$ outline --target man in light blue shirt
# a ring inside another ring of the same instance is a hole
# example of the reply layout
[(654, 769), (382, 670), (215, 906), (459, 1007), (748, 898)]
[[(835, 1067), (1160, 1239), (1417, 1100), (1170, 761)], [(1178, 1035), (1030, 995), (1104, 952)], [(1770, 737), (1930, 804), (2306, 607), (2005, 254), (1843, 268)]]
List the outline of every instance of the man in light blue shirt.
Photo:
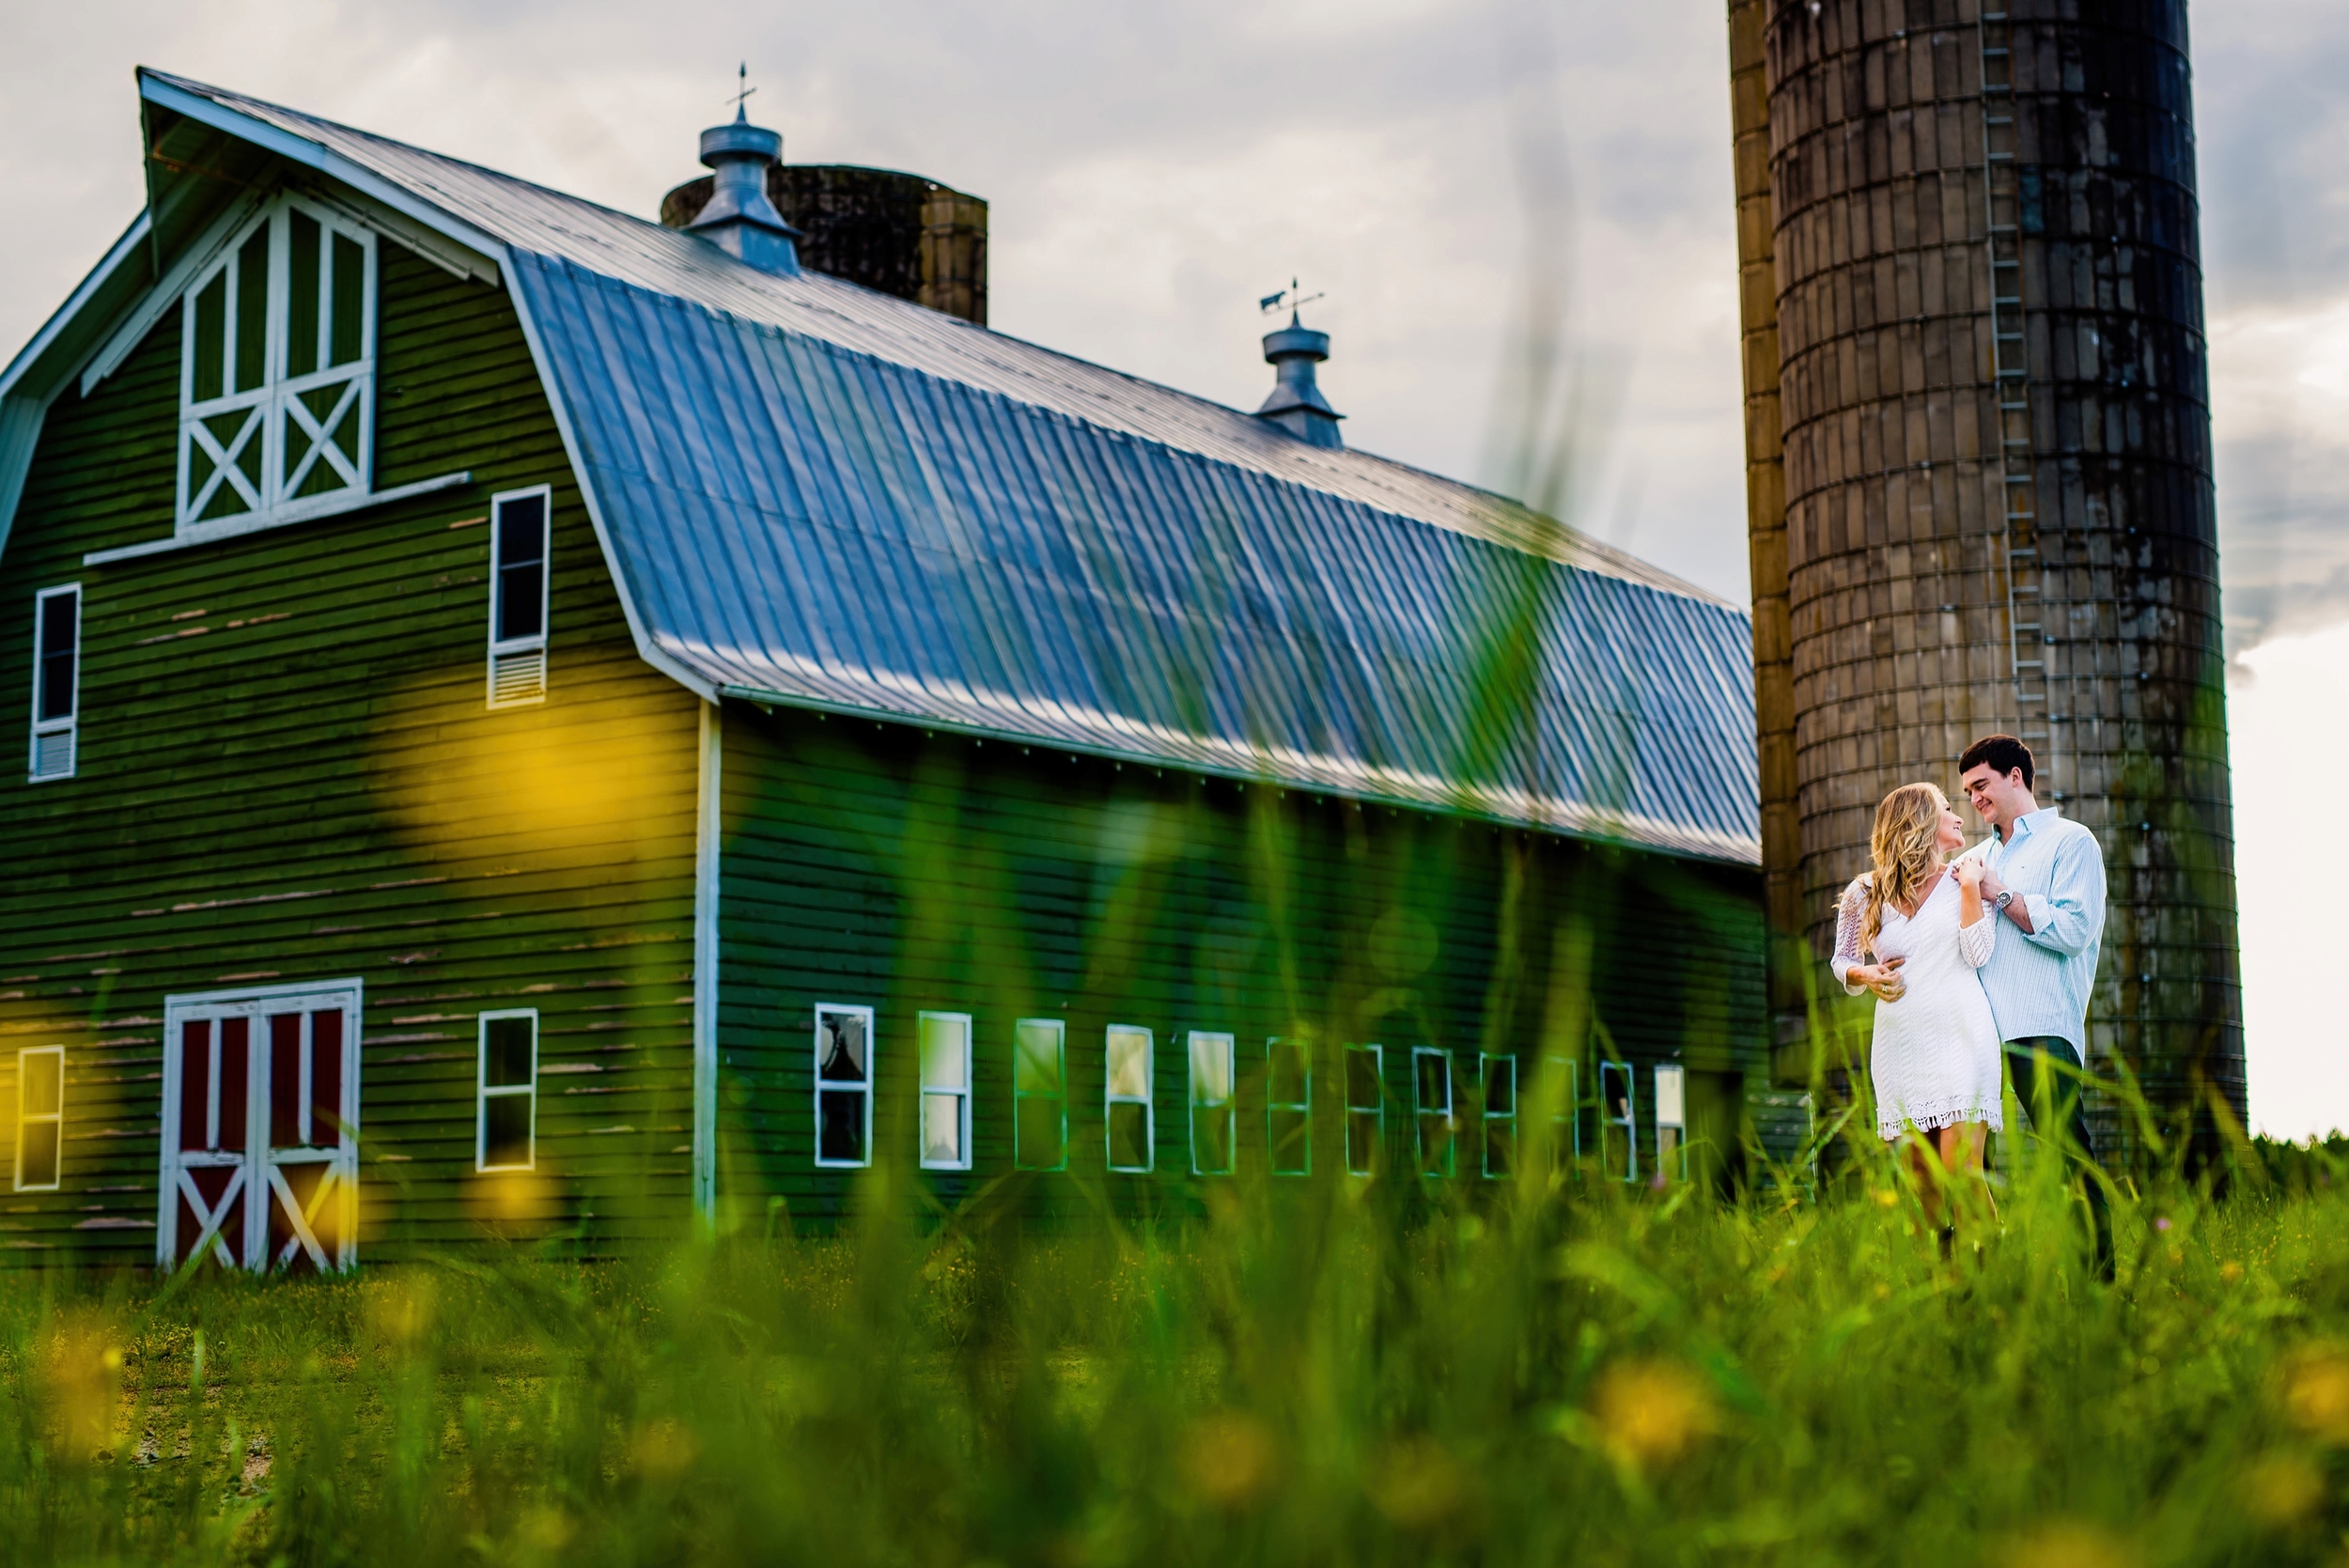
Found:
[[(2106, 916), (2107, 885), (2100, 846), (2092, 831), (2037, 804), (2032, 792), (2035, 769), (2030, 748), (2014, 736), (1993, 735), (1976, 741), (1960, 757), (1962, 787), (1978, 815), (1996, 835), (1978, 850), (1985, 864), (1981, 893), (2010, 924), (1981, 973), (2017, 1092), (2036, 1131), (2063, 1150), (2067, 1159), (2089, 1160), (2090, 1143), (2082, 1094), (2088, 1012)], [(2110, 1273), (2109, 1216), (2101, 1183), (2091, 1173), (2085, 1182), (2099, 1269)]]

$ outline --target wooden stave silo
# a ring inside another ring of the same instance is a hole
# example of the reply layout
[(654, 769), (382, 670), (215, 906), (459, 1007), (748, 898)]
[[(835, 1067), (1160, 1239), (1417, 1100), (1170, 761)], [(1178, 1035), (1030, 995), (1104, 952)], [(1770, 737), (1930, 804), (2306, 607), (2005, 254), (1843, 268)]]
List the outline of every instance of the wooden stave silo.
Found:
[[(2093, 5), (2076, 0), (1730, 0), (1764, 853), (1778, 947), (1771, 983), (1783, 1076), (1816, 1070), (1814, 1022), (1841, 1014), (1819, 998), (1835, 893), (1862, 866), (1875, 800), (1912, 777), (1953, 787), (1957, 752), (1983, 732), (2023, 733), (2044, 762), (2041, 799), (2098, 831), (2112, 892), (2090, 1025), (2091, 1066), (2110, 1077), (2123, 1063), (2156, 1106), (2246, 1112), (2216, 540), (2185, 7), (2177, 0)], [(2128, 1128), (2108, 1102), (2097, 1120), (2116, 1154)]]

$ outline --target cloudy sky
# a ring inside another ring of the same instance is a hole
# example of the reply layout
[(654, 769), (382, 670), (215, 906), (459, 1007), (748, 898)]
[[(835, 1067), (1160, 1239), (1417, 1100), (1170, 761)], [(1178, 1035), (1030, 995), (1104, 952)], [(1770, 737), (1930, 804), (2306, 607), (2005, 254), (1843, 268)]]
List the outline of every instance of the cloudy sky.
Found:
[[(1254, 302), (1295, 275), (1329, 295), (1307, 318), (1335, 336), (1324, 380), (1356, 446), (1517, 490), (1527, 321), (1565, 320), (1570, 362), (1540, 428), (1568, 411), (1577, 458), (1562, 505), (1579, 523), (1727, 596), (1746, 598), (1724, 32), (1720, 0), (1221, 0), (1111, 6), (1059, 0), (802, 6), (502, 0), (393, 5), (133, 0), (73, 7), (0, 1), (0, 363), (15, 351), (137, 211), (142, 195), (132, 66), (171, 70), (421, 144), (649, 216), (668, 186), (696, 174), (694, 133), (720, 116), (738, 59), (750, 61), (754, 116), (785, 132), (788, 159), (910, 168), (989, 199), (991, 323), (1003, 331), (1248, 408), (1269, 386)], [(2282, 1134), (2349, 1123), (2349, 1025), (2307, 983), (2333, 967), (2299, 824), (2331, 815), (2305, 781), (2349, 777), (2349, 636), (2326, 634), (2349, 617), (2349, 10), (2338, 0), (2233, 0), (2194, 10), (2198, 115), (2237, 758), (2254, 1119)]]

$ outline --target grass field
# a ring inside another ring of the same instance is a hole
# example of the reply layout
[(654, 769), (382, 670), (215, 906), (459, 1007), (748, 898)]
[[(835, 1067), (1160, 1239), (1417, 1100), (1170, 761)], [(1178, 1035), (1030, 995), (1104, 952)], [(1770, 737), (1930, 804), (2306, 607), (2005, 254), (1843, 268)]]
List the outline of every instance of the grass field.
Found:
[(0, 1521), (11, 1562), (1390, 1563), (2278, 1563), (2342, 1561), (2349, 1455), (2349, 1207), (2338, 1149), (2252, 1154), (2223, 1201), (2178, 1183), (2122, 1195), (2117, 1282), (2090, 1277), (2061, 1192), (2027, 1174), (2001, 1195), (2002, 1225), (1942, 1264), (1887, 1165), (1861, 1166), (1823, 1199), (1748, 1200), (1533, 1177), (1508, 1193), (1398, 1184), (1224, 1192), (1206, 1222), (1047, 1238), (871, 1223), (848, 1238), (724, 1240), (650, 1262), (584, 1265), (521, 1255), (303, 1281), (13, 1274), (0, 1280)]

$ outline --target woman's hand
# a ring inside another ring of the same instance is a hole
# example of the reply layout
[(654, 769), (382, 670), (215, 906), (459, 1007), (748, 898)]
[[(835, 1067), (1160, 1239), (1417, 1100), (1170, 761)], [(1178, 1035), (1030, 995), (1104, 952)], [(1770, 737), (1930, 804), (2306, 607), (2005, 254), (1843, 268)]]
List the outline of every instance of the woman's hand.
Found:
[(1982, 894), (1982, 884), (1984, 869), (1983, 861), (1979, 857), (1968, 857), (1956, 862), (1954, 869), (1961, 889), (1960, 925), (1962, 929), (1974, 927), (1984, 917), (1985, 908)]
[(1968, 892), (1978, 892), (1984, 874), (1984, 865), (1981, 858), (1968, 856), (1956, 862), (1954, 867), (1957, 879), (1962, 889)]
[(1850, 982), (1863, 986), (1884, 1002), (1897, 1002), (1905, 993), (1905, 983), (1897, 973), (1906, 959), (1897, 957), (1881, 964), (1853, 966), (1848, 971)]

